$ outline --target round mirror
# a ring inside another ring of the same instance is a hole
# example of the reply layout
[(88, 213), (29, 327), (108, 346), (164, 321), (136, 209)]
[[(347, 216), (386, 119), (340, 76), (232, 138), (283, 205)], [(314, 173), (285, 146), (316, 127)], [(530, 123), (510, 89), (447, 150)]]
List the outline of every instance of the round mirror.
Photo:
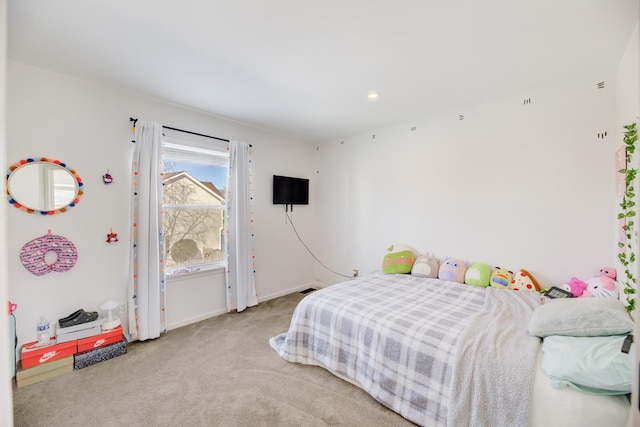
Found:
[(45, 158), (28, 158), (20, 161), (10, 166), (7, 175), (7, 192), (9, 202), (15, 207), (30, 213), (39, 213), (43, 215), (50, 215), (63, 212), (77, 203), (82, 195), (82, 181), (75, 171), (69, 168), (62, 162)]

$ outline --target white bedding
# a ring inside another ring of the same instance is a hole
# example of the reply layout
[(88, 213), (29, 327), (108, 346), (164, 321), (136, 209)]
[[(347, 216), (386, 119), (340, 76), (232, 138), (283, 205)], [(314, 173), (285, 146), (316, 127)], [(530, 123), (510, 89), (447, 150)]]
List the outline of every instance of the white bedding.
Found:
[[(553, 389), (538, 378), (536, 358), (540, 347), (539, 340), (527, 334), (527, 326), (531, 313), (539, 303), (538, 295), (532, 293), (477, 287), (408, 275), (393, 275), (377, 273), (325, 288), (306, 296), (296, 308), (288, 331), (271, 339), (270, 344), (279, 355), (287, 361), (321, 366), (338, 376), (362, 388), (384, 405), (421, 426), (455, 426), (462, 425), (485, 426), (587, 426), (596, 424), (554, 424), (549, 420), (554, 412), (544, 407), (556, 405), (548, 400), (564, 390)], [(600, 396), (590, 396), (590, 406), (576, 409), (588, 414), (596, 402), (605, 402), (607, 409), (619, 415), (609, 420), (616, 423), (625, 405), (619, 396), (602, 400)], [(585, 419), (574, 409), (583, 396), (564, 393), (571, 396), (573, 419)]]
[(461, 335), (458, 344), (453, 365), (452, 397), (454, 401), (463, 403), (450, 405), (448, 423), (449, 427), (468, 426), (526, 426), (531, 398), (531, 385), (534, 381), (536, 357), (541, 345), (538, 337), (531, 336), (528, 332), (527, 327), (531, 314), (541, 304), (540, 295), (534, 292), (516, 291), (493, 288), (485, 288), (486, 297), (484, 305)]
[(542, 370), (540, 363), (542, 352), (539, 352), (532, 399), (533, 403), (529, 416), (530, 420), (529, 425), (535, 427), (623, 427), (627, 425), (630, 414), (630, 403), (627, 395), (597, 395), (589, 394), (567, 387), (556, 389), (552, 387), (550, 382)]

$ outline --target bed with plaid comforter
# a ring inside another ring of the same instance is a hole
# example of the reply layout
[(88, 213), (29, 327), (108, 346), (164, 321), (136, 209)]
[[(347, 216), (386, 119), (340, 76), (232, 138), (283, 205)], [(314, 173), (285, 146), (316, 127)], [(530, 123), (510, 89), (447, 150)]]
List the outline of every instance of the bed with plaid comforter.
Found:
[[(525, 306), (503, 311), (509, 300), (529, 293), (478, 287), (402, 274), (383, 274), (379, 272), (325, 288), (306, 296), (295, 309), (288, 332), (272, 337), (269, 344), (286, 361), (321, 366), (335, 375), (360, 387), (381, 403), (409, 420), (424, 426), (450, 426), (465, 418), (478, 415), (476, 406), (480, 404), (489, 423), (496, 414), (491, 413), (492, 402), (501, 398), (499, 390), (484, 390), (482, 377), (486, 370), (492, 377), (487, 386), (497, 387), (492, 370), (505, 368), (505, 397), (522, 406), (530, 390), (515, 390), (509, 378), (509, 369), (516, 373), (524, 384), (533, 378), (537, 341), (526, 334), (526, 321), (537, 304), (535, 295), (527, 295)], [(520, 352), (522, 347), (518, 341), (504, 341), (503, 324), (512, 326), (517, 322), (524, 333), (522, 337), (533, 353), (523, 361), (521, 355), (516, 358), (521, 365), (509, 367), (510, 352)], [(456, 398), (461, 388), (454, 374), (474, 383), (461, 385), (467, 395), (464, 400)], [(491, 341), (494, 334), (502, 340), (500, 355), (496, 354)], [(480, 338), (474, 329), (479, 328), (477, 321), (487, 325)], [(469, 346), (459, 342), (461, 337), (466, 340), (475, 341), (470, 352)], [(516, 423), (518, 414), (507, 414), (506, 418)], [(505, 410), (504, 399), (499, 409), (502, 417)], [(474, 352), (484, 353), (483, 357), (475, 357)], [(488, 364), (494, 364), (493, 368), (486, 369)]]

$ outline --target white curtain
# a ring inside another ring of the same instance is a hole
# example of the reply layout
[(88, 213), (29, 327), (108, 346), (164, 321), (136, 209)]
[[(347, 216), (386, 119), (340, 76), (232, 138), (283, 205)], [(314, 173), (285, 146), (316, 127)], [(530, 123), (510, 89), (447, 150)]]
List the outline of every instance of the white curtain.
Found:
[(227, 306), (229, 311), (242, 311), (248, 307), (257, 305), (257, 299), (255, 283), (255, 272), (253, 238), (252, 200), (251, 149), (249, 143), (237, 141), (230, 141), (230, 154), (229, 177), (227, 188), (227, 217), (226, 226), (228, 263), (226, 272), (227, 290)]
[(145, 340), (159, 337), (161, 332), (166, 332), (164, 256), (164, 242), (160, 212), (162, 195), (161, 166), (162, 124), (138, 120), (135, 126), (135, 145), (132, 166), (132, 218), (130, 262), (129, 295), (128, 313), (129, 317), (129, 333), (132, 340)]

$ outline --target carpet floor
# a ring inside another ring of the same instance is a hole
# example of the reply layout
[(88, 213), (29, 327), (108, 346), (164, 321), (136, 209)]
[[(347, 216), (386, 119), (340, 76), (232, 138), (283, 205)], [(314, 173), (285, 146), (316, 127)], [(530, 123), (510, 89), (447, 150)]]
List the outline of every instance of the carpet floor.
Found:
[(294, 308), (304, 295), (292, 294), (258, 304), (240, 313), (226, 314), (172, 330), (155, 340), (129, 343), (127, 354), (54, 378), (13, 390), (14, 427), (99, 426), (397, 426), (409, 426), (413, 424), (380, 404), (360, 389), (330, 374), (322, 368), (285, 362), (269, 346), (268, 339), (287, 330)]

